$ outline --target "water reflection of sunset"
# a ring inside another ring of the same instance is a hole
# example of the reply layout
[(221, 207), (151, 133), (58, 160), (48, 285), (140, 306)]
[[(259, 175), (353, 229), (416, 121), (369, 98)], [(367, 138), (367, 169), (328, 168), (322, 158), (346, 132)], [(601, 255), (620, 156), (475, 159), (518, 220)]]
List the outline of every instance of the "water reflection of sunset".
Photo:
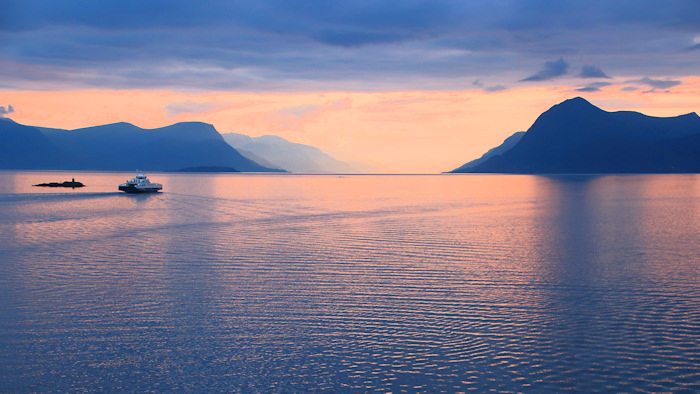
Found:
[[(145, 368), (169, 387), (194, 374), (219, 382), (244, 381), (253, 387), (309, 387), (398, 390), (427, 386), (449, 390), (530, 387), (542, 392), (576, 387), (589, 392), (601, 386), (654, 389), (671, 380), (673, 389), (698, 376), (692, 371), (698, 328), (697, 219), (700, 177), (689, 175), (579, 177), (571, 176), (542, 177), (522, 175), (344, 176), (233, 174), (148, 174), (164, 185), (164, 192), (149, 196), (133, 196), (112, 192), (124, 174), (80, 174), (92, 186), (87, 193), (31, 193), (31, 189), (0, 195), (2, 210), (0, 254), (5, 258), (2, 295), (12, 301), (0, 305), (4, 324), (18, 339), (10, 342), (28, 360), (16, 358), (5, 369), (20, 377), (38, 371), (50, 377), (73, 367), (44, 356), (62, 348), (81, 360), (114, 360), (84, 372), (92, 383), (106, 374), (138, 376)], [(633, 382), (627, 371), (637, 370)]]

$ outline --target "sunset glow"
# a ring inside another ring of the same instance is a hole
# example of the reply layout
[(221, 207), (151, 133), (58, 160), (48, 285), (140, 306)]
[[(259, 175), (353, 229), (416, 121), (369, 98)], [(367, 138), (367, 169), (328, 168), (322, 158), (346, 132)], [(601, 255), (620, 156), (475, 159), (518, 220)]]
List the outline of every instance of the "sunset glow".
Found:
[(23, 124), (72, 129), (122, 121), (146, 128), (159, 127), (182, 121), (211, 122), (220, 133), (235, 132), (254, 137), (272, 133), (294, 142), (316, 146), (341, 160), (367, 162), (383, 172), (430, 173), (450, 170), (494, 147), (514, 132), (526, 130), (543, 111), (566, 99), (580, 95), (606, 111), (629, 110), (660, 116), (673, 116), (700, 110), (700, 79), (697, 70), (699, 28), (697, 3), (681, 1), (663, 5), (645, 1), (590, 2), (536, 2), (449, 1), (316, 3), (312, 8), (301, 3), (261, 1), (249, 4), (212, 1), (182, 2), (147, 1), (50, 3), (35, 0), (8, 4), (3, 10), (3, 50), (0, 55), (0, 113)]
[(38, 126), (73, 129), (117, 122), (129, 122), (143, 128), (154, 128), (184, 121), (199, 121), (213, 124), (220, 133), (233, 132), (254, 136), (269, 134), (278, 135), (291, 141), (315, 146), (342, 160), (366, 162), (373, 165), (383, 172), (426, 173), (447, 171), (481, 155), (516, 131), (526, 130), (543, 111), (568, 98), (581, 95), (596, 105), (608, 111), (631, 110), (654, 116), (674, 116), (697, 111), (700, 107), (700, 78), (690, 76), (671, 92), (624, 91), (625, 84), (613, 85), (594, 93), (577, 92), (571, 87), (526, 87), (490, 93), (478, 90), (450, 91), (336, 92), (300, 93), (245, 93), (229, 92), (185, 93), (155, 90), (94, 90), (49, 92), (45, 91), (2, 91), (2, 99), (12, 104), (15, 110), (11, 117), (19, 123)]
[(364, 0), (342, 1), (296, 0), (0, 0), (0, 301), (0, 393), (88, 392), (423, 393), (700, 392), (700, 226), (700, 0)]

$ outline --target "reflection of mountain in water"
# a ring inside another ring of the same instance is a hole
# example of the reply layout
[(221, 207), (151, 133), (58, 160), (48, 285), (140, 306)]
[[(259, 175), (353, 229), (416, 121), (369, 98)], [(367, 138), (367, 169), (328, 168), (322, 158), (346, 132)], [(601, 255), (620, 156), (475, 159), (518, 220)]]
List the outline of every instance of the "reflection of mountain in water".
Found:
[(694, 113), (668, 118), (653, 117), (630, 111), (608, 112), (594, 106), (582, 98), (574, 98), (556, 105), (541, 115), (525, 134), (511, 147), (501, 148), (499, 152), (478, 163), (470, 162), (452, 172), (514, 173), (691, 173), (700, 172), (700, 116)]

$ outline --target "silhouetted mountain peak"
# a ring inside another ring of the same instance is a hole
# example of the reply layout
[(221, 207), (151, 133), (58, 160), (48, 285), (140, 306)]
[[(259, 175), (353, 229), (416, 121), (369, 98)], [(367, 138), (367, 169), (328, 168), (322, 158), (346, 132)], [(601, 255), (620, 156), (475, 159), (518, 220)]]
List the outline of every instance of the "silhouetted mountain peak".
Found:
[(215, 130), (214, 126), (208, 123), (193, 121), (186, 122), (179, 122), (163, 128), (175, 129), (186, 128), (191, 128), (197, 130), (206, 130), (208, 131)]
[(184, 168), (224, 168), (242, 171), (280, 171), (273, 168), (267, 168), (245, 157), (225, 142), (221, 136), (212, 125), (199, 122), (186, 122), (155, 129), (143, 129), (130, 123), (122, 122), (73, 130), (39, 128), (21, 125), (9, 121), (0, 123), (0, 168), (49, 169), (65, 168), (95, 170), (118, 170), (138, 168), (153, 170), (174, 170)]
[(537, 146), (560, 146), (577, 145), (585, 143), (592, 138), (597, 138), (603, 128), (600, 122), (606, 122), (609, 113), (595, 106), (581, 97), (576, 97), (555, 105), (540, 115), (522, 139), (522, 144), (526, 146), (530, 145)]
[(212, 139), (221, 140), (221, 137), (217, 130), (211, 124), (200, 122), (182, 122), (157, 129), (153, 129), (154, 132), (167, 134), (168, 137), (186, 140), (207, 140)]
[(571, 121), (573, 119), (583, 118), (602, 114), (606, 112), (580, 97), (569, 99), (552, 107), (541, 115), (538, 119), (550, 121), (565, 120)]
[(581, 97), (573, 97), (575, 98), (568, 99), (560, 103), (553, 106), (552, 108), (594, 108), (600, 111), (600, 109), (585, 99)]
[(139, 128), (139, 127), (127, 122), (117, 122), (101, 125), (86, 127), (87, 128), (75, 129), (77, 130), (88, 129), (105, 128), (110, 127), (108, 128), (113, 128), (117, 127), (122, 128)]
[[(71, 130), (68, 132), (74, 135), (79, 135), (86, 138), (103, 138), (106, 136), (112, 136), (121, 135), (129, 132), (131, 136), (144, 130), (130, 123), (124, 122), (118, 122), (116, 123), (93, 126)], [(59, 131), (61, 129), (52, 129), (55, 131)]]
[(696, 112), (692, 112), (682, 115), (678, 116), (678, 118), (683, 119), (695, 119), (700, 118)]
[(693, 172), (700, 170), (700, 161), (696, 153), (700, 143), (700, 118), (694, 113), (673, 117), (654, 117), (630, 111), (607, 112), (579, 97), (555, 105), (538, 117), (535, 122), (515, 146), (473, 166), (465, 165), (455, 171), (462, 172), (557, 173)]

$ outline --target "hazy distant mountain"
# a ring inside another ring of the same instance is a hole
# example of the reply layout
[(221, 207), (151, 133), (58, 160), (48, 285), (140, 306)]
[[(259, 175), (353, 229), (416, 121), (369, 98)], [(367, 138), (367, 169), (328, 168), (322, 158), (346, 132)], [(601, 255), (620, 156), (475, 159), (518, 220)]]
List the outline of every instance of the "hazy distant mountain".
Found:
[(368, 166), (363, 166), (340, 161), (312, 146), (290, 142), (283, 138), (277, 136), (267, 135), (253, 138), (242, 134), (234, 133), (225, 133), (221, 136), (233, 147), (247, 157), (260, 163), (267, 163), (272, 166), (285, 169), (292, 172), (309, 173), (346, 173), (373, 172)]
[(27, 169), (127, 170), (170, 171), (188, 168), (228, 168), (237, 170), (254, 172), (279, 170), (265, 167), (243, 156), (224, 141), (220, 134), (209, 124), (194, 122), (178, 123), (167, 127), (152, 129), (142, 129), (128, 123), (118, 123), (73, 130), (65, 130), (22, 126), (5, 119), (0, 124), (0, 149), (4, 156), (0, 160), (0, 168)]
[(596, 107), (582, 98), (574, 98), (556, 105), (541, 115), (514, 146), (473, 166), (459, 168), (451, 172), (517, 173), (700, 173), (700, 117), (694, 113), (668, 118), (653, 117), (630, 111), (608, 112)]

